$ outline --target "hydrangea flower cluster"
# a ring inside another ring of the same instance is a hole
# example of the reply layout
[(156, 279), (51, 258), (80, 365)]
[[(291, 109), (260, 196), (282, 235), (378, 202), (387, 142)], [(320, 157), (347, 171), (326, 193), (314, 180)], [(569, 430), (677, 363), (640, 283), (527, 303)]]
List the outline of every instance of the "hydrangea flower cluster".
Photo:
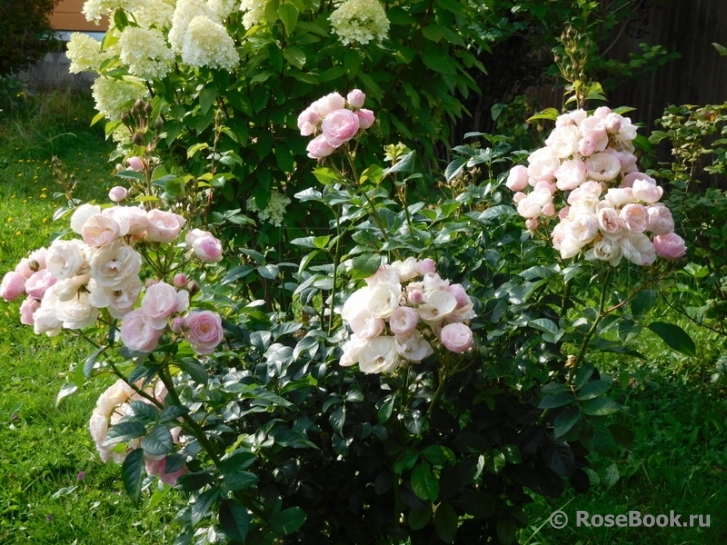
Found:
[[(118, 450), (113, 440), (107, 440), (109, 429), (125, 418), (134, 414), (131, 403), (136, 401), (144, 403), (151, 403), (147, 399), (135, 392), (133, 388), (123, 380), (118, 380), (101, 394), (97, 401), (89, 422), (89, 430), (100, 457), (105, 462), (113, 461), (121, 465), (129, 452), (141, 446), (142, 437), (136, 438), (126, 442), (126, 449), (122, 451)], [(146, 470), (149, 476), (157, 475), (162, 482), (174, 486), (179, 477), (189, 471), (184, 465), (170, 473), (166, 473), (166, 456), (154, 456), (145, 452), (144, 457)], [(149, 387), (143, 391), (163, 404), (167, 391), (163, 384), (159, 381), (153, 387)], [(170, 431), (174, 444), (181, 444), (180, 437), (181, 427), (174, 427)], [(137, 387), (142, 385), (138, 382)]]
[(354, 333), (344, 345), (340, 365), (347, 366), (357, 364), (363, 373), (390, 373), (408, 363), (418, 363), (435, 352), (431, 342), (437, 341), (447, 350), (456, 353), (463, 353), (470, 349), (474, 342), (472, 331), (466, 323), (475, 316), (472, 302), (461, 284), (451, 284), (436, 273), (434, 260), (428, 259), (418, 260), (410, 257), (404, 261), (397, 261), (389, 265), (382, 265), (374, 275), (366, 279), (367, 286), (355, 291), (343, 306), (342, 317)]
[[(513, 191), (518, 213), (525, 218), (527, 229), (536, 230), (542, 218), (553, 218), (557, 214), (560, 220), (551, 233), (552, 242), (563, 258), (573, 257), (583, 252), (586, 259), (606, 261), (615, 266), (624, 258), (638, 265), (652, 265), (657, 256), (668, 259), (678, 259), (686, 253), (685, 243), (674, 231), (674, 223), (669, 209), (659, 201), (664, 193), (654, 179), (638, 171), (632, 142), (636, 135), (636, 128), (629, 119), (603, 106), (590, 115), (581, 109), (558, 116), (555, 127), (543, 146), (528, 156), (528, 166), (518, 165), (510, 171), (506, 184)], [(557, 210), (555, 198), (558, 192), (567, 205)]]
[[(4, 276), (0, 289), (0, 297), (12, 302), (24, 293), (28, 296), (21, 305), (21, 322), (34, 328), (36, 334), (58, 335), (62, 329), (78, 330), (96, 323), (100, 310), (105, 308), (112, 317), (123, 320), (120, 339), (132, 350), (152, 352), (165, 329), (183, 335), (198, 354), (210, 354), (222, 340), (221, 317), (210, 311), (194, 312), (181, 316), (189, 307), (189, 292), (150, 278), (140, 308), (134, 309), (142, 293), (141, 269), (143, 256), (136, 250), (136, 245), (150, 243), (174, 243), (179, 238), (185, 219), (176, 214), (155, 209), (149, 211), (133, 206), (115, 206), (102, 210), (100, 206), (85, 204), (78, 207), (71, 218), (71, 228), (81, 239), (57, 240), (48, 248), (36, 250)], [(205, 263), (219, 262), (222, 257), (222, 244), (210, 233), (197, 229), (186, 232), (185, 241), (190, 253)], [(111, 190), (112, 198), (124, 199), (125, 188), (116, 187)]]
[(246, 203), (247, 209), (258, 214), (260, 221), (267, 221), (275, 226), (280, 227), (284, 218), (285, 212), (285, 208), (289, 205), (291, 201), (288, 197), (276, 190), (272, 190), (268, 204), (262, 211), (258, 206), (254, 197), (249, 198)]
[(315, 101), (299, 115), (297, 122), (301, 135), (305, 136), (318, 135), (307, 145), (308, 157), (319, 159), (331, 155), (336, 149), (356, 136), (362, 130), (370, 128), (375, 120), (374, 113), (370, 110), (362, 108), (365, 102), (365, 94), (357, 88), (347, 94), (346, 99), (337, 92), (331, 93)]
[(343, 46), (352, 43), (367, 44), (372, 41), (381, 41), (386, 38), (390, 24), (383, 7), (377, 0), (347, 0), (330, 14), (331, 28), (338, 36)]

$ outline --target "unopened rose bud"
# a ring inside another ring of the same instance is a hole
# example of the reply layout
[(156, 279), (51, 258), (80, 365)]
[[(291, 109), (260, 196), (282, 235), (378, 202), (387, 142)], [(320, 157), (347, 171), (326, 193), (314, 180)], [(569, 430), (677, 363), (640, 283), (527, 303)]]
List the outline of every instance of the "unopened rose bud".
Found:
[(139, 133), (135, 133), (132, 140), (134, 144), (138, 146), (142, 146), (144, 143), (144, 138), (143, 134)]
[(140, 172), (144, 170), (144, 164), (143, 160), (139, 157), (135, 157), (128, 158), (127, 164), (130, 169), (135, 171)]
[(152, 106), (150, 103), (146, 103), (144, 109), (147, 115), (150, 115), (152, 111)]
[(128, 112), (124, 112), (121, 116), (121, 120), (124, 125), (128, 127), (130, 124), (130, 116)]
[(141, 99), (137, 99), (134, 104), (134, 108), (138, 109), (137, 110), (137, 111), (141, 111), (145, 106), (145, 104), (143, 100)]
[(39, 264), (36, 260), (32, 259), (28, 259), (28, 264), (31, 270), (33, 271), (37, 271), (40, 269), (40, 265)]
[(175, 287), (180, 288), (184, 288), (187, 284), (188, 280), (187, 275), (183, 273), (178, 273), (180, 274), (175, 275), (173, 279), (173, 283)]
[(162, 131), (164, 124), (162, 120), (161, 119), (157, 119), (157, 120), (155, 123), (155, 129), (157, 133)]
[(188, 282), (187, 286), (186, 290), (187, 289), (190, 295), (190, 297), (194, 295), (199, 292), (200, 288), (199, 284), (195, 281), (193, 280)]
[(184, 323), (184, 317), (178, 316), (173, 318), (170, 327), (173, 333), (181, 333), (183, 329)]
[(109, 196), (110, 200), (117, 203), (123, 201), (126, 197), (128, 193), (127, 189), (121, 186), (114, 186), (109, 192)]

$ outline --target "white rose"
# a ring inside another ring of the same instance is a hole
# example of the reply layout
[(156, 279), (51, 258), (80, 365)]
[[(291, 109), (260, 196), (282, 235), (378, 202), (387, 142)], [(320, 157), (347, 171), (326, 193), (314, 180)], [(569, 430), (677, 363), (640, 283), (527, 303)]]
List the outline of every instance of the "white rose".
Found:
[(118, 240), (110, 244), (98, 248), (93, 251), (90, 258), (91, 276), (99, 285), (107, 288), (122, 287), (127, 284), (129, 277), (138, 278), (141, 267), (142, 256), (132, 248)]
[(620, 216), (629, 232), (637, 233), (643, 233), (647, 229), (649, 218), (648, 212), (646, 207), (642, 205), (633, 203), (629, 203), (622, 208), (620, 212)]
[(367, 287), (364, 287), (351, 294), (344, 304), (341, 313), (342, 317), (346, 322), (350, 322), (362, 309), (366, 307), (366, 304), (370, 297), (371, 288)]
[(418, 363), (430, 355), (434, 353), (433, 349), (427, 340), (425, 340), (419, 332), (415, 330), (407, 336), (402, 336), (396, 335), (395, 340), (397, 353), (403, 358), (412, 363)]
[(575, 159), (564, 161), (560, 167), (555, 172), (556, 184), (557, 188), (563, 191), (568, 191), (576, 189), (579, 186), (586, 180), (587, 169), (585, 164), (583, 161)]
[(114, 206), (103, 211), (103, 215), (109, 215), (118, 222), (124, 235), (127, 234), (138, 236), (142, 235), (146, 230), (148, 226), (148, 220), (146, 211), (138, 207), (132, 206)]
[(423, 304), (418, 307), (417, 310), (421, 319), (430, 324), (437, 324), (453, 313), (457, 306), (457, 301), (455, 296), (444, 290), (438, 289), (439, 290), (427, 291), (423, 294)]
[(635, 202), (632, 188), (610, 188), (607, 192), (605, 198), (611, 202), (615, 208), (619, 208), (627, 204)]
[(140, 279), (136, 276), (129, 276), (122, 285), (112, 288), (102, 286), (94, 280), (90, 281), (87, 287), (89, 294), (89, 303), (98, 308), (109, 308), (109, 311), (113, 317), (121, 319), (132, 310), (138, 299), (142, 289), (142, 284)]
[(350, 336), (352, 337), (342, 346), (343, 353), (339, 362), (340, 366), (351, 366), (357, 364), (359, 361), (359, 356), (361, 351), (367, 344), (366, 340), (361, 339), (355, 335)]
[(369, 297), (365, 307), (373, 317), (385, 319), (390, 317), (399, 305), (402, 294), (401, 288), (399, 284), (380, 283), (370, 288)]
[(584, 257), (588, 260), (594, 260), (596, 259), (609, 262), (614, 267), (618, 265), (621, 260), (622, 256), (621, 248), (618, 241), (607, 238), (603, 238), (594, 244), (593, 248), (587, 252)]
[(88, 204), (83, 204), (76, 208), (76, 209), (71, 217), (70, 224), (71, 229), (76, 233), (80, 235), (82, 233), (82, 229), (87, 220), (92, 216), (96, 214), (100, 214), (101, 210), (100, 206)]
[(417, 276), (417, 272), (416, 268), (418, 263), (417, 259), (413, 257), (409, 257), (404, 261), (396, 261), (392, 263), (392, 266), (398, 273), (400, 281), (407, 281), (412, 279)]
[(581, 214), (574, 218), (569, 225), (568, 229), (570, 235), (583, 244), (586, 244), (594, 239), (598, 232), (599, 225), (595, 214)]
[(554, 151), (548, 147), (544, 147), (537, 150), (528, 157), (528, 173), (529, 177), (537, 181), (550, 181), (555, 177), (555, 172), (560, 166), (560, 162)]
[(84, 267), (86, 262), (83, 251), (86, 245), (81, 241), (76, 239), (71, 241), (57, 240), (49, 247), (46, 259), (47, 268), (57, 280), (65, 280), (77, 275)]
[(361, 339), (367, 340), (375, 337), (381, 334), (385, 326), (385, 323), (383, 319), (374, 317), (365, 309), (363, 309), (348, 322), (354, 334)]
[(373, 339), (369, 340), (359, 353), (359, 367), (362, 372), (367, 373), (386, 373), (394, 371), (397, 367), (399, 363), (399, 357), (396, 348), (395, 338), (389, 336), (380, 336)]
[(596, 151), (602, 151), (608, 146), (608, 135), (602, 118), (592, 116), (582, 120), (579, 124), (579, 128), (583, 136), (591, 139), (595, 144)]
[(598, 181), (610, 181), (614, 179), (619, 175), (621, 168), (621, 164), (617, 158), (611, 154), (603, 153), (596, 153), (587, 159), (586, 164), (589, 178)]
[(574, 125), (568, 125), (554, 129), (544, 143), (548, 148), (552, 149), (556, 157), (563, 159), (575, 155), (578, 149), (578, 142), (581, 137), (580, 129)]
[(98, 319), (98, 309), (92, 306), (88, 301), (88, 294), (80, 291), (76, 297), (68, 301), (62, 302), (60, 300), (56, 306), (56, 317), (62, 321), (64, 329), (80, 329), (92, 325)]
[(399, 284), (401, 280), (400, 279), (398, 269), (391, 265), (386, 264), (380, 266), (375, 274), (365, 279), (368, 286), (371, 287), (381, 283), (392, 284)]
[(641, 233), (630, 233), (618, 241), (620, 247), (623, 255), (626, 259), (638, 265), (652, 265), (656, 258), (656, 254), (653, 244), (645, 234)]
[(62, 326), (62, 322), (56, 317), (55, 308), (42, 306), (33, 313), (33, 325), (34, 333), (38, 335), (45, 333), (47, 336), (52, 337), (57, 335), (61, 332)]

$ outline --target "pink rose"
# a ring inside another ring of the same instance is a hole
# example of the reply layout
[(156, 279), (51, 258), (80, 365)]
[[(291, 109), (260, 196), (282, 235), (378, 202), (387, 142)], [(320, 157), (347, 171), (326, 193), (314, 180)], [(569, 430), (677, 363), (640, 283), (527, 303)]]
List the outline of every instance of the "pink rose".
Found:
[(162, 330), (155, 327), (154, 320), (147, 315), (142, 309), (135, 309), (127, 314), (124, 319), (120, 329), (120, 334), (122, 342), (130, 349), (135, 351), (149, 353), (155, 349), (162, 334)]
[(310, 106), (298, 116), (297, 124), (302, 136), (309, 136), (314, 134), (320, 121), (320, 116)]
[(117, 203), (123, 201), (126, 197), (128, 193), (127, 189), (121, 186), (114, 186), (109, 192), (109, 196), (110, 200)]
[(186, 316), (184, 322), (184, 336), (190, 343), (194, 351), (199, 354), (211, 354), (223, 339), (223, 333), (220, 315), (211, 311), (193, 311)]
[(361, 339), (367, 340), (376, 337), (382, 333), (385, 325), (384, 319), (373, 317), (369, 311), (364, 309), (349, 320), (349, 324), (354, 334)]
[(335, 147), (330, 144), (326, 139), (324, 135), (321, 134), (311, 140), (306, 148), (309, 157), (312, 158), (318, 159), (329, 156), (335, 151)]
[(423, 292), (418, 289), (413, 289), (411, 290), (407, 290), (408, 300), (410, 304), (418, 305), (422, 303), (423, 299)]
[(434, 273), (436, 269), (436, 263), (430, 258), (426, 258), (422, 260), (420, 260), (415, 266), (416, 273), (422, 276), (429, 274)]
[(360, 89), (355, 89), (348, 93), (347, 97), (347, 101), (350, 106), (357, 109), (362, 108), (364, 104), (365, 100), (365, 95)]
[(528, 218), (525, 223), (526, 227), (527, 230), (532, 231), (536, 231), (539, 226), (539, 222), (538, 218)]
[(192, 246), (197, 257), (201, 259), (204, 262), (212, 263), (221, 261), (222, 257), (222, 246), (220, 241), (209, 233), (196, 239)]
[(419, 320), (419, 314), (413, 309), (409, 307), (398, 307), (390, 317), (389, 320), (389, 325), (393, 333), (397, 335), (406, 336), (415, 330)]
[(25, 282), (25, 290), (29, 297), (36, 299), (42, 299), (45, 291), (56, 283), (56, 279), (47, 268), (36, 272)]
[(624, 222), (621, 218), (618, 211), (613, 208), (601, 208), (596, 212), (599, 228), (599, 229), (604, 236), (610, 239), (620, 239), (626, 232), (626, 227)]
[(513, 196), (513, 200), (516, 204), (523, 200), (527, 198), (527, 194), (521, 191), (517, 191)]
[(136, 206), (115, 206), (102, 211), (102, 215), (109, 216), (120, 224), (122, 235), (127, 234), (138, 236), (143, 235), (149, 224), (146, 211)]
[(657, 185), (653, 184), (645, 180), (638, 179), (633, 182), (632, 190), (634, 198), (648, 204), (653, 204), (659, 201), (663, 194), (663, 189)]
[(330, 145), (334, 147), (338, 147), (353, 138), (357, 133), (360, 127), (359, 119), (357, 115), (351, 111), (346, 109), (340, 109), (334, 111), (324, 118), (322, 125), (322, 133)]
[(320, 118), (323, 118), (332, 112), (336, 110), (345, 108), (345, 99), (339, 93), (335, 92), (322, 97), (309, 106), (318, 114)]
[(370, 128), (373, 124), (375, 120), (375, 115), (371, 110), (365, 109), (361, 109), (353, 113), (358, 117), (359, 124), (359, 128), (364, 130)]
[(95, 247), (102, 246), (116, 240), (121, 234), (119, 223), (112, 218), (101, 214), (94, 214), (86, 221), (82, 228), (81, 233), (84, 242), (90, 246)]
[(148, 475), (152, 476), (157, 475), (162, 482), (170, 486), (175, 486), (179, 477), (185, 474), (189, 471), (184, 465), (179, 469), (171, 473), (166, 472), (166, 456), (155, 457), (145, 456), (145, 468)]
[(528, 173), (529, 177), (537, 181), (550, 181), (554, 179), (556, 170), (560, 167), (560, 161), (551, 148), (543, 147), (530, 154), (528, 158)]
[(669, 209), (663, 204), (658, 203), (648, 207), (649, 220), (648, 223), (647, 230), (657, 235), (666, 235), (670, 233), (674, 230), (674, 223), (672, 215)]
[(618, 158), (612, 154), (608, 153), (597, 153), (588, 158), (586, 165), (588, 172), (588, 177), (597, 181), (610, 181), (617, 177), (621, 170), (621, 164)]
[(687, 249), (683, 240), (680, 236), (673, 232), (665, 235), (659, 235), (655, 236), (653, 242), (655, 251), (658, 256), (667, 259), (675, 260), (684, 256)]
[(595, 153), (597, 146), (596, 141), (591, 137), (587, 136), (578, 141), (578, 152), (583, 156), (588, 157)]
[(638, 204), (631, 203), (625, 205), (620, 212), (620, 216), (628, 230), (633, 233), (643, 233), (647, 228), (649, 220), (649, 215), (646, 207)]
[(32, 266), (33, 262), (34, 262), (38, 270), (46, 268), (46, 262), (47, 250), (44, 246), (34, 251), (29, 255), (28, 259)]
[(183, 288), (186, 286), (188, 279), (187, 275), (183, 273), (179, 273), (174, 276), (173, 281), (174, 286), (178, 288)]
[(528, 187), (528, 173), (527, 168), (523, 165), (517, 165), (510, 170), (505, 186), (512, 191), (519, 192)]
[(606, 106), (601, 106), (594, 111), (593, 116), (593, 117), (597, 118), (602, 119), (606, 118), (611, 112), (610, 108)]
[(140, 172), (144, 170), (144, 161), (139, 157), (135, 156), (127, 159), (127, 164), (128, 168), (135, 171)]
[(142, 302), (141, 308), (148, 317), (156, 329), (164, 329), (169, 317), (178, 312), (182, 312), (186, 311), (189, 305), (189, 293), (185, 290), (177, 291), (174, 287), (164, 282), (159, 282), (147, 288), (145, 296)]
[(22, 324), (32, 326), (34, 325), (34, 320), (33, 315), (36, 310), (40, 308), (41, 303), (33, 298), (26, 298), (23, 302), (20, 307), (20, 313), (21, 317), (20, 320)]
[(441, 331), (440, 338), (444, 346), (449, 350), (456, 353), (461, 353), (465, 352), (471, 348), (474, 342), (472, 330), (466, 325), (462, 323), (453, 323), (444, 326)]
[(26, 258), (22, 258), (15, 268), (14, 271), (22, 276), (27, 279), (31, 277), (36, 271), (34, 269), (31, 265), (30, 259)]
[(177, 214), (154, 209), (147, 213), (148, 226), (146, 240), (154, 242), (164, 242), (162, 243), (172, 242), (177, 239), (186, 220)]
[(635, 181), (638, 180), (642, 180), (647, 182), (653, 185), (657, 185), (656, 180), (653, 178), (643, 173), (637, 171), (633, 171), (624, 176), (623, 181), (620, 187), (625, 187), (632, 188)]
[(472, 302), (466, 291), (462, 285), (458, 283), (454, 284), (450, 284), (445, 290), (454, 296), (457, 302), (457, 309), (460, 309), (468, 305), (472, 305)]
[(24, 276), (16, 272), (12, 271), (7, 273), (6, 273), (0, 285), (0, 297), (9, 302), (17, 299), (24, 291), (25, 284), (26, 280)]

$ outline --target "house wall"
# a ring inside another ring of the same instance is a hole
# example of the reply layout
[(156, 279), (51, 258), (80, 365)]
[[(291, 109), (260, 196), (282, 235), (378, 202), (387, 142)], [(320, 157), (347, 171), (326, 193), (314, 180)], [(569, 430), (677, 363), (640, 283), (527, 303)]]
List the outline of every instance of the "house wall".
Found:
[(81, 31), (102, 32), (108, 30), (108, 20), (105, 16), (98, 25), (92, 22), (86, 21), (85, 16), (81, 13), (85, 0), (61, 0), (55, 10), (51, 17), (51, 26), (55, 29), (61, 31)]

